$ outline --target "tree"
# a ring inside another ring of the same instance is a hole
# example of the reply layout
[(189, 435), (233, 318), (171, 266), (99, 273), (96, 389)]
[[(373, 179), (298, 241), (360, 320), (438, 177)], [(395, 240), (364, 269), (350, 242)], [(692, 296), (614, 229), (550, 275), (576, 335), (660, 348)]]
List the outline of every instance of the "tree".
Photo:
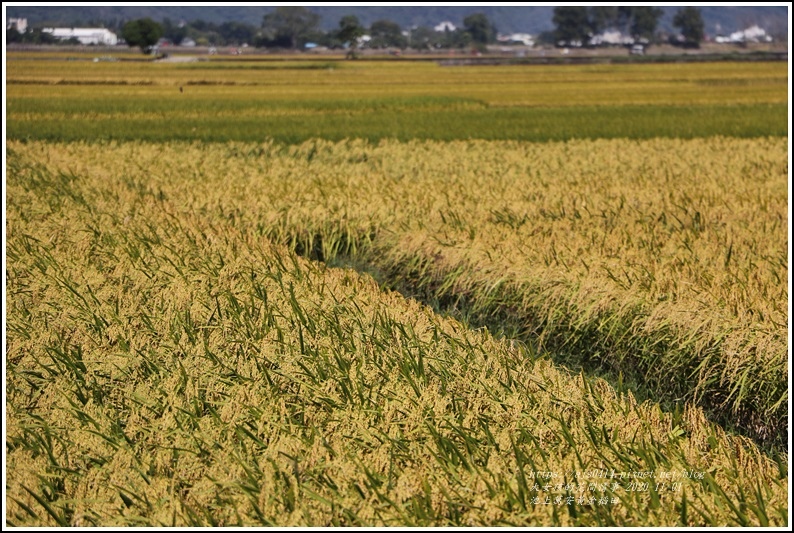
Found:
[(539, 33), (536, 38), (537, 45), (554, 45), (556, 42), (556, 38), (555, 31), (551, 31), (547, 30)]
[(348, 59), (356, 59), (358, 56), (356, 50), (359, 44), (358, 40), (366, 33), (366, 29), (358, 22), (358, 17), (354, 15), (347, 15), (339, 20), (339, 29), (336, 33), (336, 44), (349, 47), (346, 57)]
[(121, 35), (130, 47), (136, 46), (140, 47), (141, 51), (146, 54), (151, 53), (153, 47), (163, 35), (163, 28), (157, 23), (150, 18), (144, 18), (131, 21), (125, 24), (122, 28)]
[(263, 21), (263, 29), (273, 34), (276, 41), (282, 40), (286, 40), (293, 49), (298, 48), (299, 42), (303, 40), (316, 29), (319, 24), (321, 17), (304, 7), (293, 7), (278, 7), (272, 12), (264, 16)]
[(455, 47), (463, 49), (469, 47), (472, 43), (472, 39), (471, 34), (464, 30), (458, 29), (451, 33), (451, 47)]
[(431, 28), (424, 26), (420, 26), (411, 30), (410, 43), (411, 47), (418, 50), (427, 50), (437, 48), (441, 46), (441, 38), (439, 32), (436, 32)]
[(408, 45), (406, 37), (402, 35), (401, 27), (395, 22), (388, 20), (379, 20), (372, 23), (370, 30), (371, 39), (369, 45), (374, 48), (384, 48), (395, 47), (403, 49)]
[(15, 25), (11, 25), (7, 30), (6, 37), (6, 44), (22, 42), (22, 34), (17, 30)]
[(614, 6), (596, 6), (589, 8), (589, 28), (594, 34), (598, 34), (605, 30), (616, 27), (619, 19), (618, 8)]
[(631, 34), (631, 26), (633, 18), (633, 7), (627, 6), (621, 6), (617, 8), (617, 23), (618, 27), (622, 33), (627, 35)]
[(700, 9), (693, 7), (685, 7), (676, 13), (673, 20), (673, 25), (680, 29), (685, 41), (684, 45), (687, 47), (698, 48), (704, 36), (704, 23), (702, 18)]
[(463, 21), (465, 31), (470, 34), (473, 42), (484, 45), (495, 40), (496, 33), (495, 29), (488, 19), (485, 14), (479, 13), (478, 13), (467, 16)]
[(15, 26), (13, 26), (7, 30), (6, 39), (6, 44), (13, 43), (47, 44), (60, 44), (63, 42), (48, 32), (43, 32), (41, 28), (28, 29), (28, 31), (21, 33), (17, 30)]
[(553, 13), (553, 23), (556, 27), (555, 32), (555, 39), (559, 42), (563, 42), (569, 44), (577, 41), (583, 44), (587, 43), (589, 31), (588, 9), (585, 7), (555, 7)]
[(187, 27), (174, 24), (169, 18), (165, 18), (162, 23), (163, 29), (163, 37), (169, 40), (176, 45), (180, 44), (187, 35)]
[(650, 41), (654, 39), (658, 22), (661, 17), (664, 13), (662, 9), (654, 7), (643, 6), (627, 8), (631, 10), (631, 34), (636, 38), (644, 38)]
[(241, 44), (253, 42), (256, 32), (256, 27), (240, 22), (229, 21), (221, 24), (218, 28), (218, 32), (225, 44), (241, 45)]
[(353, 15), (349, 15), (342, 18), (339, 23), (339, 29), (337, 32), (337, 38), (342, 45), (347, 44), (351, 50), (349, 57), (354, 58), (357, 56), (355, 51), (358, 46), (358, 39), (365, 34), (365, 28), (360, 23), (358, 18)]

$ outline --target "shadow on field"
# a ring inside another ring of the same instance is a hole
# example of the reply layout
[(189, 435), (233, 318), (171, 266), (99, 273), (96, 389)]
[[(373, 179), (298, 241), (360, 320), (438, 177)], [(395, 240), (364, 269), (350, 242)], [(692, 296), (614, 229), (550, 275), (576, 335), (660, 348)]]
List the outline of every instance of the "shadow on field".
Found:
[[(547, 357), (573, 375), (583, 372), (589, 377), (605, 379), (618, 393), (631, 392), (639, 402), (652, 401), (675, 418), (682, 416), (686, 403), (694, 403), (703, 409), (708, 419), (720, 425), (728, 432), (750, 438), (769, 455), (776, 457), (786, 450), (788, 427), (787, 419), (780, 424), (772, 424), (750, 407), (737, 412), (727, 408), (729, 395), (719, 387), (710, 387), (706, 393), (696, 393), (691, 376), (696, 375), (699, 368), (693, 362), (681, 376), (672, 376), (663, 364), (654, 364), (665, 354), (684, 352), (684, 348), (666, 342), (655, 342), (651, 351), (640, 347), (636, 356), (613, 357), (617, 351), (627, 352), (625, 346), (617, 346), (596, 329), (565, 323), (548, 324), (543, 318), (529, 315), (510, 306), (509, 298), (497, 299), (485, 307), (464, 294), (442, 290), (443, 280), (427, 279), (424, 266), (415, 271), (392, 265), (380, 265), (364, 251), (378, 236), (374, 230), (365, 236), (346, 235), (328, 240), (320, 234), (291, 239), (291, 247), (297, 255), (322, 262), (331, 267), (350, 268), (373, 277), (382, 289), (395, 291), (429, 306), (437, 313), (458, 320), (470, 329), (487, 328), (495, 338), (508, 340), (522, 345), (532, 357)], [(718, 344), (707, 349), (720, 350)]]

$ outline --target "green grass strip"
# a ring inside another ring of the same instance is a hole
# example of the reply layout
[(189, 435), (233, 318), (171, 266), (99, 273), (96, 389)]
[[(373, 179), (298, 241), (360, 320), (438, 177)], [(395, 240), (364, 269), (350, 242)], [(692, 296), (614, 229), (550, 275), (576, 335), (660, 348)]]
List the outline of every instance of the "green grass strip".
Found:
[(69, 119), (38, 117), (32, 113), (27, 120), (16, 120), (12, 110), (7, 121), (7, 138), (61, 141), (128, 140), (154, 141), (195, 140), (218, 142), (233, 141), (261, 141), (269, 139), (288, 144), (299, 143), (316, 137), (334, 141), (357, 138), (373, 141), (388, 138), (404, 141), (414, 139), (434, 140), (479, 139), (486, 140), (563, 141), (573, 139), (616, 138), (643, 139), (659, 137), (690, 139), (717, 135), (748, 138), (768, 136), (784, 136), (788, 134), (787, 107), (784, 103), (724, 106), (610, 106), (543, 108), (522, 107), (469, 109), (428, 108), (366, 106), (348, 113), (327, 113), (315, 110), (300, 111), (286, 115), (249, 116), (244, 109), (235, 110), (234, 115), (213, 116), (212, 110), (196, 118), (183, 118), (177, 113), (149, 118), (127, 118), (122, 114), (112, 114), (107, 118), (75, 116)]

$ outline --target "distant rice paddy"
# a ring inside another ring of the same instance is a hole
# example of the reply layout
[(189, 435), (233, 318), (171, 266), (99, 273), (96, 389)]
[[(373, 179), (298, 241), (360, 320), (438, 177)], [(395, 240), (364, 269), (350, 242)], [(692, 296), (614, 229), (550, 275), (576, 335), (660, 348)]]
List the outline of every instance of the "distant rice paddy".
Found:
[(745, 64), (667, 65), (528, 66), (443, 68), (434, 63), (346, 62), (209, 62), (182, 64), (114, 63), (80, 63), (78, 68), (68, 62), (19, 60), (8, 63), (8, 135), (12, 138), (38, 138), (54, 140), (148, 140), (261, 141), (267, 139), (290, 143), (316, 138), (335, 140), (360, 137), (373, 141), (383, 138), (452, 140), (459, 139), (549, 141), (577, 138), (690, 138), (718, 135), (749, 137), (787, 134), (786, 66), (774, 63)]

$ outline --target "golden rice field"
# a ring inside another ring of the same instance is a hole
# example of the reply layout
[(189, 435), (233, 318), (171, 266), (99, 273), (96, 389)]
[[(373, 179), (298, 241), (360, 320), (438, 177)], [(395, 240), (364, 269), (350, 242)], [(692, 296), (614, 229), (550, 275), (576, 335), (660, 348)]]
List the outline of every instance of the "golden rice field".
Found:
[[(785, 63), (727, 63), (640, 65), (586, 65), (571, 67), (549, 66), (476, 66), (464, 68), (440, 67), (434, 62), (414, 62), (408, 65), (402, 62), (377, 61), (355, 62), (333, 60), (205, 61), (189, 63), (101, 62), (33, 60), (23, 56), (7, 64), (8, 91), (13, 98), (35, 98), (39, 90), (52, 94), (49, 85), (62, 84), (78, 89), (95, 84), (137, 87), (130, 95), (173, 96), (176, 86), (194, 87), (183, 95), (183, 100), (200, 98), (217, 86), (216, 97), (253, 102), (274, 99), (330, 101), (334, 99), (348, 100), (383, 97), (385, 88), (389, 97), (424, 97), (465, 98), (498, 107), (604, 105), (660, 105), (786, 103), (787, 72)], [(61, 90), (59, 98), (72, 98), (72, 91)]]
[[(777, 64), (556, 67), (441, 68), (436, 65), (282, 62), (171, 65), (63, 62), (21, 59), (8, 62), (6, 169), (6, 526), (784, 526), (788, 524), (788, 143), (777, 122), (760, 120), (787, 108)], [(654, 122), (667, 112), (706, 117), (690, 136)], [(551, 130), (542, 143), (518, 134), (542, 113)], [(585, 136), (564, 129), (602, 115)], [(482, 123), (481, 137), (459, 128)], [(615, 91), (625, 91), (626, 100), (610, 102)]]

